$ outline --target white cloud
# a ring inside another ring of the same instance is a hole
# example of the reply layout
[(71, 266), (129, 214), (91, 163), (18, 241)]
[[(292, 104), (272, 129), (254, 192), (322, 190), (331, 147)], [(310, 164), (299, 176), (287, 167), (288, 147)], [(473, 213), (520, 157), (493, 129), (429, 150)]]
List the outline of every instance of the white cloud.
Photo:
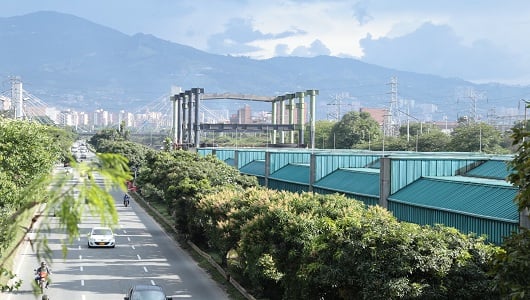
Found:
[[(277, 55), (303, 55), (307, 56), (323, 54), (360, 58), (372, 63), (398, 66), (410, 70), (447, 75), (477, 78), (478, 74), (486, 78), (500, 77), (511, 80), (521, 76), (522, 69), (530, 69), (530, 38), (530, 0), (513, 0), (501, 2), (494, 0), (473, 1), (419, 0), (396, 1), (392, 0), (274, 0), (264, 1), (230, 0), (217, 1), (205, 0), (115, 0), (111, 1), (103, 0), (80, 1), (60, 0), (34, 1), (26, 0), (3, 0), (0, 18), (42, 10), (51, 10), (72, 14), (132, 35), (138, 32), (152, 34), (163, 39), (217, 53), (248, 56), (256, 58), (267, 58)], [(449, 46), (433, 47), (437, 43), (454, 43)], [(424, 24), (433, 24), (427, 29)]]

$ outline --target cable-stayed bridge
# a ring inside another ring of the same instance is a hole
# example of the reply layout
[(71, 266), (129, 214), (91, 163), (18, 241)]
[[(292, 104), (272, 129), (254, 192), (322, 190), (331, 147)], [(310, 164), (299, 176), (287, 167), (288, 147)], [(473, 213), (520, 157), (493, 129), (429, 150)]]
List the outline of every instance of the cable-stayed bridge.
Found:
[[(68, 108), (58, 108), (52, 106), (23, 88), (23, 83), (19, 77), (9, 77), (10, 84), (9, 88), (0, 91), (0, 110), (6, 116), (17, 119), (33, 120), (48, 124), (65, 125), (74, 127), (80, 132), (90, 133), (95, 131), (99, 128), (118, 126), (123, 120), (132, 133), (159, 132), (166, 132), (171, 130), (173, 104), (170, 100), (170, 93), (164, 94), (152, 101), (131, 111), (121, 110), (117, 112), (111, 112), (100, 109), (89, 112), (81, 112)], [(202, 102), (200, 106), (200, 123), (215, 124), (226, 124), (230, 122), (230, 113), (229, 109), (236, 110), (242, 106), (229, 103), (224, 106), (215, 105), (209, 106)], [(265, 102), (270, 101), (272, 97), (227, 93), (221, 94), (203, 94), (202, 99), (207, 100), (228, 100), (261, 101)]]

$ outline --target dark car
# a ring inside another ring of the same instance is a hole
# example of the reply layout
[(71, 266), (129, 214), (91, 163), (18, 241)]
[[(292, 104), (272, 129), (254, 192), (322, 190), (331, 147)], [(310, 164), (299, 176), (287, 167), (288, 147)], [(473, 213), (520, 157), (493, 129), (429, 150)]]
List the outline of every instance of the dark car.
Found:
[(131, 287), (124, 299), (125, 300), (172, 300), (172, 297), (166, 296), (164, 291), (161, 286), (155, 285), (148, 285), (141, 284)]

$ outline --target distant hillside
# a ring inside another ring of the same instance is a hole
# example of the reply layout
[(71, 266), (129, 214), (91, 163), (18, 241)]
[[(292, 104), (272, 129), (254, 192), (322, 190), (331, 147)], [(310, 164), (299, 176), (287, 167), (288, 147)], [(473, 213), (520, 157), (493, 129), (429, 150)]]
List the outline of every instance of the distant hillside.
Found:
[[(89, 110), (99, 108), (110, 110), (126, 109), (133, 112), (136, 107), (142, 107), (169, 93), (171, 85), (186, 88), (203, 87), (207, 93), (223, 92), (246, 93), (261, 95), (277, 95), (310, 89), (319, 89), (318, 118), (323, 119), (331, 112), (338, 110), (338, 100), (342, 101), (341, 111), (360, 107), (388, 107), (391, 98), (389, 84), (392, 77), (397, 77), (398, 101), (410, 104), (401, 108), (419, 120), (441, 120), (443, 115), (447, 115), (452, 119), (475, 112), (482, 118), (501, 117), (509, 112), (516, 113), (520, 99), (530, 94), (530, 87), (510, 86), (494, 84), (477, 85), (460, 79), (398, 71), (364, 63), (354, 59), (323, 56), (311, 58), (281, 57), (264, 60), (254, 60), (249, 58), (214, 55), (186, 46), (159, 39), (151, 35), (141, 34), (130, 36), (75, 16), (53, 12), (39, 12), (27, 15), (0, 19), (0, 78), (4, 79), (3, 90), (10, 89), (6, 79), (10, 76), (20, 76), (26, 90), (50, 104), (65, 108)], [(221, 102), (208, 104), (219, 108), (231, 105)], [(475, 96), (469, 93), (469, 89), (475, 90)]]

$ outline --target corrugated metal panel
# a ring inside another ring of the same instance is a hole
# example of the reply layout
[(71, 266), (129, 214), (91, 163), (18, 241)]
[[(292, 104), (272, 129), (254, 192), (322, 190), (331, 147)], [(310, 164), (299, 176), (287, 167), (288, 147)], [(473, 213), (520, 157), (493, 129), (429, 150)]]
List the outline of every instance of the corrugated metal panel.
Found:
[(389, 199), (388, 208), (395, 217), (402, 221), (410, 222), (422, 225), (428, 225), (443, 224), (447, 226), (453, 227), (464, 233), (474, 233), (480, 236), (485, 234), (489, 242), (501, 244), (504, 238), (519, 230), (519, 226), (517, 223), (494, 220), (461, 214), (456, 212), (452, 212), (417, 206), (405, 203), (390, 201)]
[(257, 160), (252, 162), (245, 165), (246, 166), (241, 167), (240, 172), (244, 174), (259, 176), (265, 176), (265, 161), (263, 160)]
[(351, 194), (331, 189), (316, 187), (314, 187), (313, 190), (315, 193), (324, 194), (333, 194), (338, 193), (355, 200), (363, 202), (366, 206), (373, 206), (378, 204), (379, 202), (379, 198), (377, 197), (372, 197), (359, 195)]
[(223, 161), (225, 161), (228, 159), (234, 159), (235, 157), (235, 151), (231, 149), (216, 149), (215, 153), (216, 157)]
[(274, 173), (269, 176), (270, 179), (274, 179), (279, 181), (304, 184), (308, 186), (309, 184), (309, 174), (310, 172), (309, 165), (295, 164), (289, 164)]
[(207, 156), (208, 154), (212, 154), (212, 149), (207, 148), (205, 149), (199, 148), (198, 150), (197, 148), (197, 153), (201, 156)]
[(270, 152), (270, 170), (271, 174), (274, 173), (288, 164), (310, 164), (310, 159), (311, 153), (307, 152), (291, 152), (280, 151), (276, 152)]
[(289, 182), (279, 180), (269, 179), (269, 188), (273, 189), (300, 193), (301, 192), (306, 192), (309, 190), (309, 186), (307, 185)]
[(371, 169), (339, 169), (318, 181), (312, 186), (332, 190), (353, 195), (358, 195), (374, 197), (378, 198), (380, 186), (379, 183), (379, 171)]
[(454, 212), (504, 221), (518, 222), (519, 218), (517, 207), (513, 201), (517, 191), (515, 188), (502, 185), (491, 185), (470, 183), (434, 178), (423, 178), (418, 180), (389, 197), (389, 200), (430, 208)]
[(257, 160), (265, 160), (265, 154), (266, 152), (262, 150), (238, 150), (237, 154), (238, 156), (238, 168), (241, 168), (251, 162)]
[(487, 178), (501, 179), (505, 179), (511, 172), (508, 167), (508, 161), (504, 160), (491, 160), (483, 163), (477, 167), (472, 169), (465, 174), (465, 176), (469, 176)]
[(476, 160), (456, 159), (440, 159), (424, 157), (426, 158), (418, 159), (403, 158), (397, 159), (391, 158), (391, 192), (392, 194), (423, 176), (453, 176), (464, 169), (469, 168), (477, 162)]
[(232, 158), (228, 158), (223, 161), (228, 165), (235, 167), (235, 160)]
[(340, 168), (361, 168), (369, 166), (375, 161), (379, 159), (380, 155), (352, 154), (315, 154), (315, 180), (317, 181), (331, 173)]

